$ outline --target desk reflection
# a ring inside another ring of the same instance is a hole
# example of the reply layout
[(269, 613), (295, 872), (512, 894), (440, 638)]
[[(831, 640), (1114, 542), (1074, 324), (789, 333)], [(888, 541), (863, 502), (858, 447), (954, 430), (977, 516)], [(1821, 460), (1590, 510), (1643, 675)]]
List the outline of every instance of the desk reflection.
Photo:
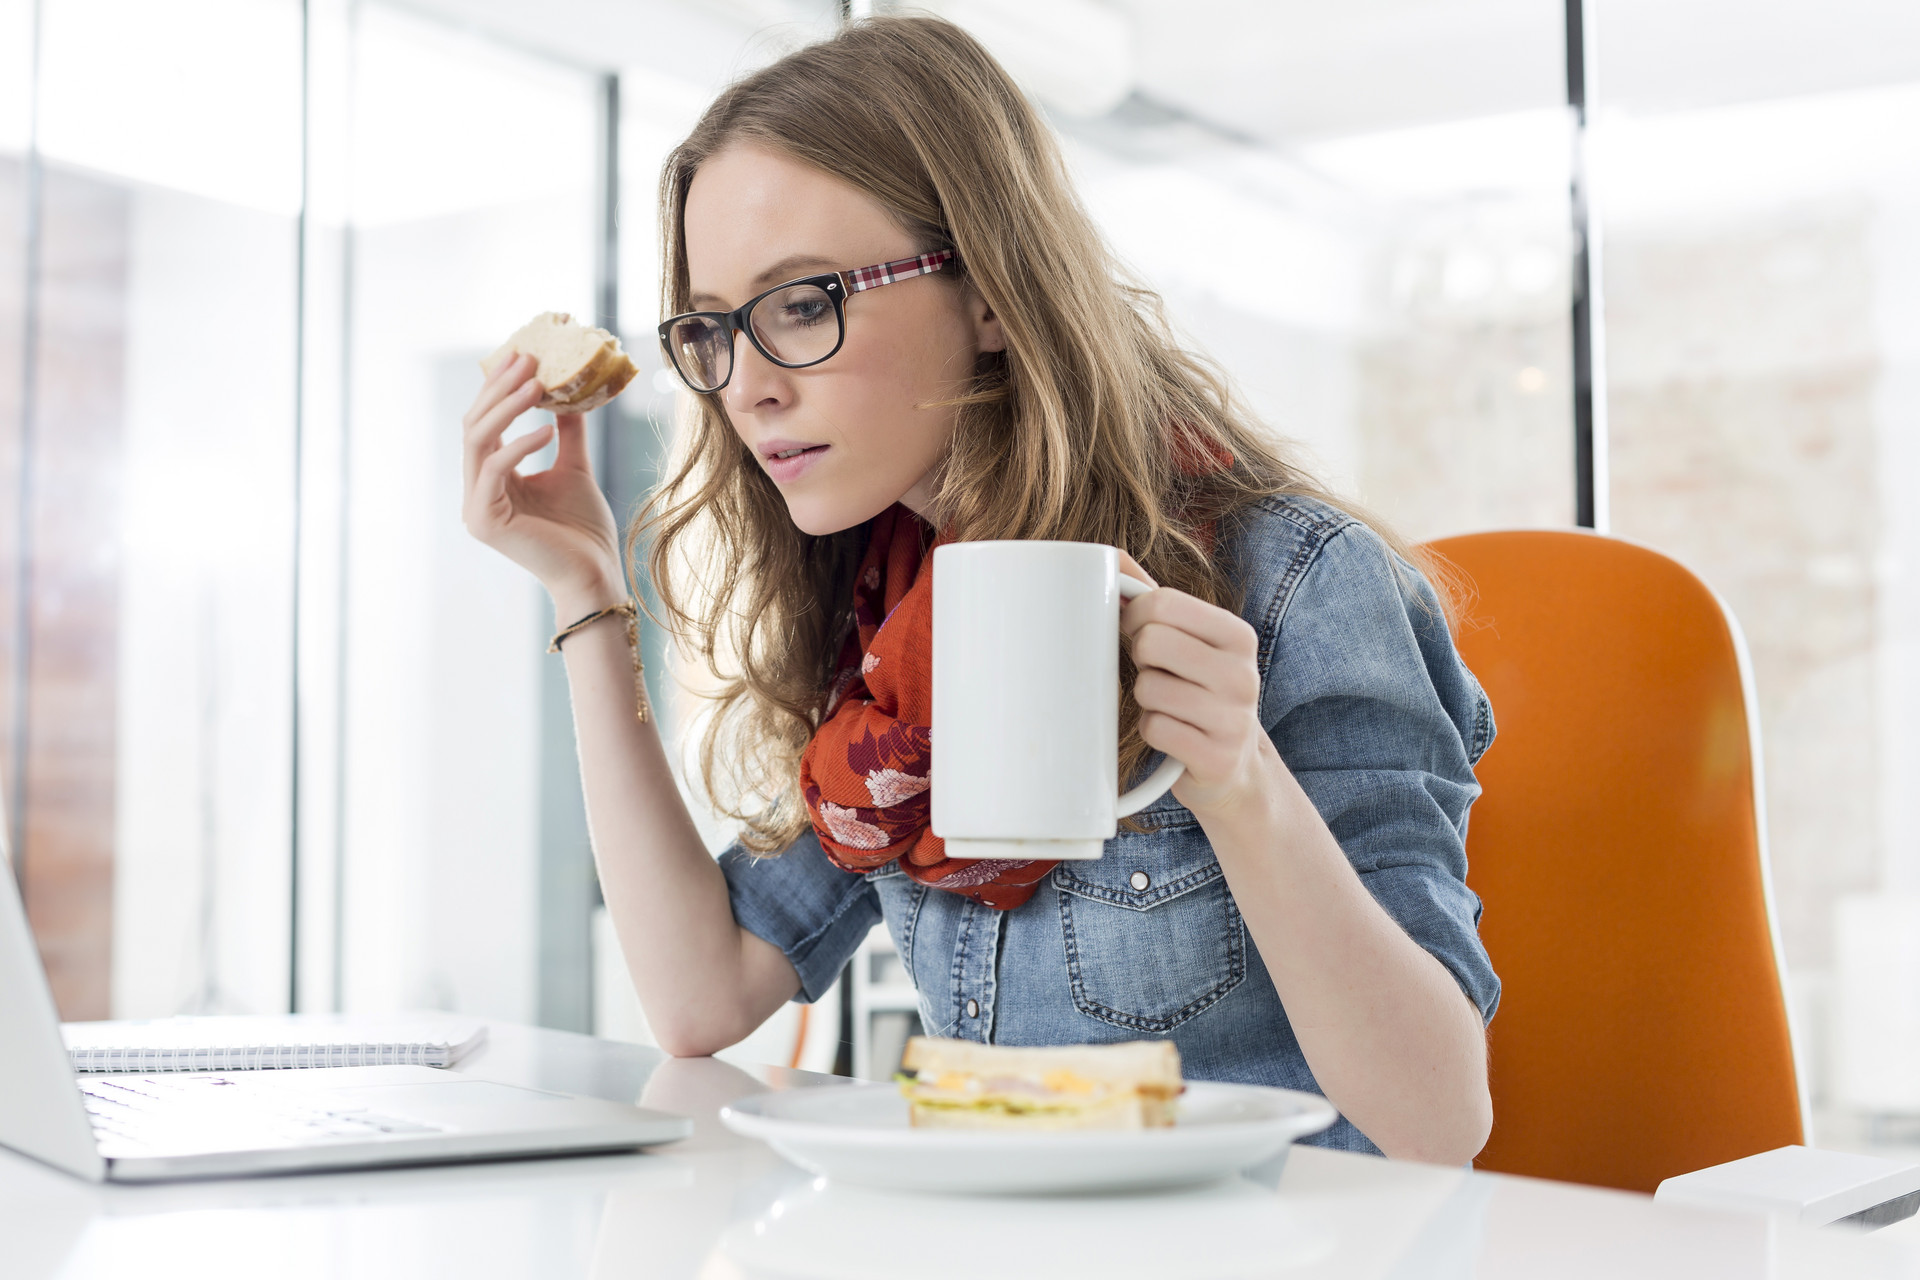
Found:
[(1097, 1274), (1108, 1280), (1277, 1276), (1294, 1272), (1333, 1253), (1333, 1234), (1282, 1201), (1275, 1191), (1241, 1177), (1206, 1187), (1130, 1195), (1039, 1197), (972, 1197), (895, 1193), (831, 1185), (820, 1179), (798, 1182), (779, 1192), (764, 1208), (737, 1218), (725, 1228), (703, 1276), (739, 1275), (757, 1280), (896, 1280), (904, 1273), (932, 1280), (972, 1280), (988, 1270), (999, 1280), (1058, 1280), (1062, 1275)]

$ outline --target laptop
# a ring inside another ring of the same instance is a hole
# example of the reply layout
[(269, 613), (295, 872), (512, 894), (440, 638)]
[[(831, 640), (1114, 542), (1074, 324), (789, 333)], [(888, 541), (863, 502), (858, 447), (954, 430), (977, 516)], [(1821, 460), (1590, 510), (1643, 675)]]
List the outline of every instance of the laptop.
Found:
[(503, 1084), (416, 1065), (76, 1076), (63, 1041), (51, 995), (0, 838), (0, 1144), (88, 1180), (136, 1182), (630, 1150), (686, 1137), (693, 1127), (688, 1119), (613, 1102)]

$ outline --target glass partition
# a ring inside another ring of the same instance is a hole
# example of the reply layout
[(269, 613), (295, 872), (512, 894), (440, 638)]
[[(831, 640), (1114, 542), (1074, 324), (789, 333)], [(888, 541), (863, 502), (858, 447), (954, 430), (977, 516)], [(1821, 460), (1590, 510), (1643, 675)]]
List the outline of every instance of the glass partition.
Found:
[[(549, 310), (594, 317), (599, 77), (390, 7), (361, 8), (353, 37), (346, 437), (342, 803), (339, 1003), (348, 1010), (437, 1006), (534, 1022), (540, 1011), (543, 828), (570, 834), (585, 853), (577, 777), (543, 766), (543, 716), (566, 715), (564, 682), (542, 684), (551, 619), (545, 596), (527, 573), (467, 536), (460, 519), (460, 419), (481, 381), (477, 362), (530, 317)], [(587, 907), (575, 923), (584, 956)]]
[(7, 0), (0, 21), (0, 525), (4, 740), (0, 749), (24, 895), (65, 1018), (432, 1005), (536, 1018), (543, 795), (579, 810), (577, 782), (542, 776), (544, 604), (526, 576), (466, 537), (459, 520), (458, 421), (479, 380), (476, 360), (537, 311), (593, 313), (599, 76), (382, 6), (288, 0), (201, 0), (161, 7), (116, 0)]
[(34, 13), (33, 0), (0, 0), (0, 511), (7, 513), (0, 520), (0, 844), (17, 845), (20, 794), (16, 792), (17, 704), (23, 700), (26, 673), (18, 643), (23, 620), (24, 588), (20, 573), (21, 516), (26, 477), (22, 471), (28, 283), (31, 256), (30, 233), (29, 151), (32, 128)]
[[(1920, 763), (1920, 691), (1911, 657), (1920, 647), (1920, 527), (1908, 489), (1920, 470), (1920, 229), (1920, 17), (1911, 6), (1852, 6), (1831, 14), (1778, 0), (1732, 12), (1701, 0), (1649, 8), (1623, 0), (1600, 0), (1601, 108), (1595, 127), (1595, 186), (1605, 224), (1613, 530), (1683, 559), (1724, 597), (1744, 627), (1762, 712), (1773, 879), (1806, 1073), (1817, 1102), (1920, 1114), (1920, 1088), (1869, 1086), (1870, 1079), (1910, 1081), (1920, 975), (1898, 938), (1920, 928), (1920, 833), (1909, 804)], [(1864, 904), (1849, 937), (1837, 912), (1851, 894), (1887, 898)]]
[[(195, 0), (163, 8), (118, 0), (40, 0), (37, 89), (30, 114), (39, 149), (21, 165), (20, 66), (0, 70), (0, 165), (8, 175), (5, 313), (10, 321), (8, 404), (9, 781), (23, 891), (62, 1014), (68, 1018), (284, 1008), (288, 983), (287, 884), (296, 258), (300, 141), (300, 6), (292, 0)], [(8, 5), (6, 59), (35, 49), (19, 5)], [(32, 229), (27, 270), (14, 266), (20, 214)]]

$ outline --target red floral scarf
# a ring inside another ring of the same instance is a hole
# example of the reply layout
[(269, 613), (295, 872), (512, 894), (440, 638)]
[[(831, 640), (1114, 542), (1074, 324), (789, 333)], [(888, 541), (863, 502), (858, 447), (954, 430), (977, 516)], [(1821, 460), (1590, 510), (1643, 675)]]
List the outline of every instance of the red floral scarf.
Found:
[(855, 628), (843, 646), (824, 721), (801, 756), (800, 780), (813, 825), (829, 858), (844, 870), (861, 873), (899, 859), (904, 872), (918, 882), (1007, 910), (1023, 905), (1056, 862), (946, 858), (943, 840), (930, 831), (932, 753), (931, 748), (932, 530), (909, 510), (896, 504), (873, 520), (870, 542), (854, 587)]

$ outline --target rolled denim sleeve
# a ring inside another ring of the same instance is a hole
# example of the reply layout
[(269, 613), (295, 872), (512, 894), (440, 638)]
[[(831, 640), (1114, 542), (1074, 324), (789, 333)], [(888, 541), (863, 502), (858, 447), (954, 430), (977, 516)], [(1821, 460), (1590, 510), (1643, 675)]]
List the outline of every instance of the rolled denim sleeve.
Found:
[(1493, 720), (1484, 694), (1455, 651), (1443, 611), (1430, 586), (1364, 526), (1353, 522), (1332, 533), (1297, 575), (1291, 596), (1273, 600), (1274, 627), (1262, 635), (1265, 659), (1262, 720), (1284, 759), (1374, 898), (1417, 943), (1443, 963), (1487, 1021), (1499, 1001), (1500, 985), (1477, 931), (1482, 904), (1466, 883), (1465, 841), (1470, 804), (1481, 793), (1472, 768), (1493, 738)]
[(779, 948), (797, 970), (801, 989), (794, 999), (805, 1004), (815, 1002), (829, 990), (881, 914), (876, 893), (864, 876), (841, 870), (830, 862), (811, 830), (778, 856), (755, 857), (736, 844), (721, 854), (718, 862), (727, 881), (734, 918), (742, 928)]

